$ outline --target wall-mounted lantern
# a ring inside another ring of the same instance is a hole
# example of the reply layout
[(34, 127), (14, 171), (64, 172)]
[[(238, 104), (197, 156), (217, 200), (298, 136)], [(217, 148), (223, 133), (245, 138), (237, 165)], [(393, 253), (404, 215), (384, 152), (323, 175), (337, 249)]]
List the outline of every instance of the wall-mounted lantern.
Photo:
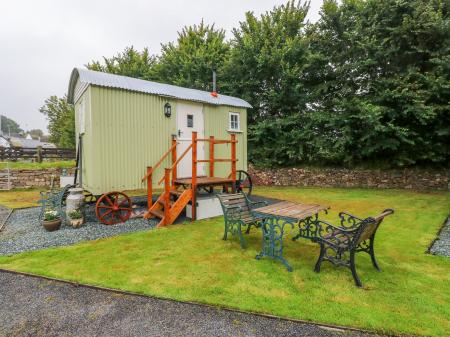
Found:
[(172, 111), (171, 110), (171, 105), (167, 102), (164, 106), (164, 113), (165, 117), (170, 118), (171, 116)]

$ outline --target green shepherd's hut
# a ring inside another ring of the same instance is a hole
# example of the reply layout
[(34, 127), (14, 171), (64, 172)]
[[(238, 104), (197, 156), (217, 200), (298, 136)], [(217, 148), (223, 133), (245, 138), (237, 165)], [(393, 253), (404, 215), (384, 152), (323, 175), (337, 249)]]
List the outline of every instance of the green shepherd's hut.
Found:
[[(222, 179), (236, 178), (236, 171), (247, 171), (247, 109), (252, 107), (249, 103), (239, 98), (208, 92), (79, 68), (72, 70), (68, 91), (68, 102), (74, 104), (76, 131), (78, 136), (77, 147), (80, 165), (78, 175), (78, 180), (84, 189), (95, 195), (100, 195), (113, 191), (133, 190), (145, 187), (151, 189), (165, 186), (157, 183), (164, 174), (164, 168), (171, 168), (170, 189), (174, 189), (180, 179), (193, 179), (195, 184), (201, 184), (203, 177)], [(197, 186), (194, 186), (194, 193), (191, 199), (195, 200)], [(149, 199), (149, 209), (154, 205)], [(192, 171), (196, 171), (195, 178)]]

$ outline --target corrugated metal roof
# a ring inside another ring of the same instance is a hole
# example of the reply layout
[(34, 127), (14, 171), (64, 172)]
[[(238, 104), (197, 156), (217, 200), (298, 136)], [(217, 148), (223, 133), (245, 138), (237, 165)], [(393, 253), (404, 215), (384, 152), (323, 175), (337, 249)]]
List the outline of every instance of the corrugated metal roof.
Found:
[(68, 93), (68, 102), (73, 104), (75, 99), (74, 94), (75, 86), (78, 79), (83, 83), (105, 87), (115, 88), (140, 92), (185, 100), (201, 102), (216, 105), (223, 105), (247, 108), (251, 108), (250, 104), (244, 100), (234, 97), (219, 94), (218, 97), (213, 97), (210, 92), (170, 85), (123, 76), (101, 72), (94, 71), (83, 68), (74, 68), (71, 75)]

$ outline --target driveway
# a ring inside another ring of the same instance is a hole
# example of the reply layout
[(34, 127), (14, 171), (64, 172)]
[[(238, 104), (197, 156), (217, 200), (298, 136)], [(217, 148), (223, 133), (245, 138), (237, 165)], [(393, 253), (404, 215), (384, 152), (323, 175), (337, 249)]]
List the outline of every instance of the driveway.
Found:
[(269, 337), (280, 336), (370, 336), (366, 334), (336, 330), (319, 326), (243, 313), (234, 312), (211, 307), (119, 293), (33, 277), (0, 271), (0, 336), (47, 336), (181, 336), (185, 337), (208, 336), (265, 336)]

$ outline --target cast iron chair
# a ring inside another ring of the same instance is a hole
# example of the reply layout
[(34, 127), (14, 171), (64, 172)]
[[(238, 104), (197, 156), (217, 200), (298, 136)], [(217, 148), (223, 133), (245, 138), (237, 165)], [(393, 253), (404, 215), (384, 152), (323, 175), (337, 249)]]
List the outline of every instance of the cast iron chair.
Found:
[(358, 252), (365, 252), (370, 255), (373, 266), (380, 272), (380, 268), (375, 257), (374, 248), (374, 241), (376, 232), (379, 226), (385, 217), (394, 213), (394, 209), (385, 209), (382, 213), (375, 217), (369, 217), (365, 219), (361, 219), (353, 215), (344, 212), (338, 213), (341, 220), (341, 227), (335, 226), (325, 221), (317, 220), (317, 237), (313, 240), (320, 244), (320, 254), (315, 267), (315, 272), (320, 272), (321, 263), (325, 260), (337, 266), (345, 266), (350, 268), (355, 282), (358, 287), (362, 287), (362, 283), (357, 274), (355, 263), (355, 254)]
[(247, 244), (241, 231), (246, 227), (246, 234), (250, 233), (251, 226), (255, 226), (257, 228), (261, 226), (262, 217), (254, 214), (253, 209), (259, 207), (266, 206), (267, 202), (263, 201), (257, 202), (250, 201), (244, 193), (237, 193), (233, 194), (219, 194), (217, 196), (221, 204), (224, 216), (225, 226), (223, 240), (227, 240), (227, 234), (238, 235), (241, 247), (246, 248)]
[(41, 206), (39, 217), (39, 221), (42, 221), (44, 214), (47, 210), (56, 210), (59, 216), (63, 218), (65, 217), (65, 215), (62, 208), (65, 206), (66, 200), (69, 193), (70, 188), (74, 187), (74, 185), (67, 185), (62, 188), (53, 188), (53, 185), (50, 190), (46, 191), (40, 192), (40, 199), (38, 202)]

